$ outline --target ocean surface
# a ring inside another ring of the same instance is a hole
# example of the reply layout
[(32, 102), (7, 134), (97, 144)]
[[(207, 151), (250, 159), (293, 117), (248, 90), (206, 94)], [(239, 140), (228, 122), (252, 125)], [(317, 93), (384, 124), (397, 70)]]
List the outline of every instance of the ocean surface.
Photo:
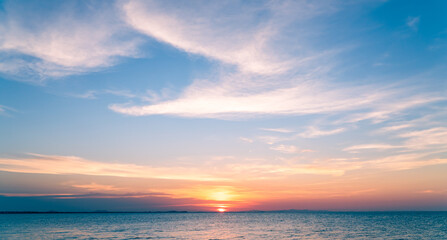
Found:
[(264, 213), (109, 213), (59, 214), (0, 214), (0, 239), (437, 239), (447, 239), (447, 212), (328, 212), (284, 213), (268, 212)]

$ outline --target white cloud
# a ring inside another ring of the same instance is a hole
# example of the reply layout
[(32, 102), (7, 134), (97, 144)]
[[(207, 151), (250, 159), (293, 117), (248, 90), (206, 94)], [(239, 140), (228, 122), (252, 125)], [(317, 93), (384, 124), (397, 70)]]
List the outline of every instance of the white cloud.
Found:
[[(204, 165), (193, 167), (159, 167), (139, 165), (124, 163), (110, 163), (93, 161), (74, 156), (61, 156), (34, 154), (29, 154), (31, 157), (19, 159), (0, 158), (0, 171), (28, 173), (69, 175), (76, 174), (100, 176), (128, 177), (133, 178), (187, 180), (206, 182), (229, 182), (239, 179), (264, 179), (281, 177), (298, 174), (337, 175), (342, 175), (346, 169), (353, 169), (347, 166), (342, 169), (336, 168), (322, 164), (311, 164), (281, 163), (273, 164), (265, 162), (265, 158), (258, 161), (254, 161), (250, 159), (239, 159), (238, 163), (225, 163), (216, 168), (215, 162), (209, 166)], [(89, 188), (98, 188), (102, 186), (83, 186)]]
[[(34, 11), (33, 7), (40, 7), (26, 4), (20, 7), (11, 3), (6, 5), (3, 19), (0, 23), (0, 58), (3, 62), (0, 66), (0, 71), (17, 76), (37, 76), (38, 80), (48, 77), (58, 77), (90, 71), (115, 64), (118, 57), (134, 57), (138, 55), (137, 48), (139, 41), (128, 36), (125, 29), (116, 18), (116, 11), (111, 6), (104, 4), (95, 4), (91, 6), (73, 6), (66, 2), (57, 6), (55, 11)], [(75, 12), (77, 7), (86, 12)]]
[(239, 139), (242, 141), (249, 143), (253, 143), (254, 142), (253, 139), (249, 138), (241, 137)]
[(441, 96), (437, 93), (433, 93), (432, 96), (423, 95), (408, 97), (402, 95), (404, 94), (409, 95), (410, 93), (403, 91), (399, 92), (389, 93), (389, 96), (395, 95), (392, 97), (387, 97), (386, 99), (382, 99), (382, 101), (378, 101), (371, 105), (372, 110), (367, 112), (362, 113), (358, 113), (352, 114), (338, 122), (342, 122), (353, 123), (366, 120), (371, 120), (375, 123), (379, 123), (389, 119), (394, 116), (404, 111), (409, 109), (423, 106), (430, 103), (446, 100), (446, 98)]
[(390, 156), (384, 158), (376, 159), (370, 161), (366, 161), (362, 164), (366, 168), (377, 168), (393, 170), (402, 170), (418, 168), (426, 166), (442, 164), (447, 164), (447, 159), (441, 158), (435, 158), (425, 159), (423, 158), (430, 154), (417, 154), (411, 153), (413, 154), (401, 154)]
[(298, 153), (300, 151), (296, 146), (290, 145), (284, 145), (280, 144), (282, 145), (278, 145), (270, 147), (270, 149), (284, 153), (292, 154), (294, 153)]
[[(203, 182), (232, 182), (246, 179), (255, 180), (262, 179), (281, 178), (293, 175), (307, 174), (341, 176), (348, 171), (363, 169), (372, 169), (401, 170), (440, 164), (447, 164), (447, 158), (428, 158), (430, 154), (418, 154), (400, 154), (371, 160), (356, 158), (311, 159), (304, 160), (297, 158), (277, 158), (274, 163), (268, 159), (258, 159), (236, 158), (238, 161), (228, 161), (228, 159), (235, 160), (231, 156), (211, 158), (210, 164), (200, 164), (196, 166), (189, 166), (183, 167), (179, 166), (161, 167), (123, 163), (108, 163), (89, 160), (74, 156), (61, 156), (32, 154), (28, 157), (19, 159), (5, 158), (0, 158), (0, 171), (42, 174), (72, 175), (76, 174), (98, 176), (129, 177), (130, 178), (187, 180)], [(79, 187), (94, 188), (109, 187), (95, 185)], [(296, 151), (289, 146), (286, 146), (282, 149)]]
[(262, 142), (269, 145), (275, 144), (275, 143), (289, 140), (292, 138), (286, 138), (274, 136), (259, 136), (258, 139)]
[(214, 177), (207, 173), (202, 172), (198, 169), (179, 167), (157, 167), (120, 163), (110, 163), (93, 161), (74, 156), (61, 156), (34, 154), (28, 154), (32, 157), (21, 159), (16, 159), (0, 158), (0, 171), (35, 173), (54, 174), (77, 174), (103, 176), (130, 177), (143, 178), (176, 179), (203, 181), (223, 181), (228, 179)]
[[(402, 131), (392, 136), (395, 138), (401, 139), (401, 143), (398, 145), (394, 145), (382, 143), (378, 143), (357, 145), (351, 146), (343, 149), (343, 151), (354, 152), (358, 152), (362, 150), (391, 150), (396, 149), (400, 152), (424, 152), (427, 154), (434, 154), (438, 153), (447, 152), (447, 127), (433, 127), (426, 129), (412, 130)], [(406, 129), (411, 126), (412, 127), (418, 127), (413, 124), (404, 124), (400, 125), (392, 126), (392, 131)]]
[(386, 127), (381, 128), (380, 131), (385, 132), (396, 131), (412, 127), (414, 125), (410, 124), (401, 124), (397, 125), (394, 125)]
[[(269, 115), (293, 115), (331, 113), (367, 109), (371, 111), (350, 115), (345, 122), (355, 122), (368, 119), (378, 122), (383, 121), (401, 110), (439, 100), (440, 98), (417, 97), (404, 99), (394, 96), (395, 92), (379, 89), (371, 91), (374, 86), (356, 87), (330, 84), (326, 74), (337, 64), (330, 59), (338, 49), (320, 49), (312, 45), (312, 25), (307, 22), (323, 14), (334, 11), (333, 5), (322, 2), (267, 2), (254, 5), (242, 1), (237, 7), (225, 2), (178, 3), (174, 4), (164, 1), (121, 1), (117, 5), (96, 3), (88, 8), (81, 4), (81, 11), (61, 7), (58, 11), (34, 11), (27, 9), (19, 15), (11, 4), (5, 7), (4, 21), (0, 22), (0, 71), (14, 75), (37, 75), (41, 78), (58, 77), (92, 71), (115, 64), (119, 57), (138, 57), (138, 40), (129, 31), (134, 30), (186, 52), (203, 56), (237, 68), (223, 68), (223, 73), (215, 79), (197, 80), (175, 99), (148, 91), (146, 98), (138, 97), (131, 93), (112, 91), (106, 93), (141, 99), (142, 105), (112, 104), (108, 108), (119, 113), (136, 116), (151, 115), (171, 115), (187, 117), (235, 119)], [(88, 92), (77, 97), (93, 98), (100, 92)], [(33, 24), (34, 19), (43, 19), (37, 24)], [(410, 24), (414, 25), (418, 22), (413, 19)]]
[(340, 168), (332, 166), (328, 166), (313, 164), (293, 164), (285, 165), (263, 164), (254, 165), (250, 164), (234, 164), (229, 166), (229, 168), (237, 172), (243, 173), (247, 176), (252, 176), (256, 178), (264, 179), (270, 177), (283, 177), (291, 175), (307, 174), (324, 175), (340, 176), (344, 174), (346, 170), (352, 170), (357, 167), (347, 167)]
[(112, 95), (120, 97), (132, 99), (133, 98), (137, 98), (143, 100), (147, 98), (147, 96), (145, 95), (140, 95), (134, 94), (127, 90), (118, 90), (107, 89), (103, 90), (89, 90), (83, 93), (79, 94), (66, 94), (69, 96), (78, 98), (89, 99), (96, 99), (98, 96), (103, 95)]
[[(219, 77), (208, 80), (197, 80), (174, 99), (158, 99), (150, 105), (111, 104), (108, 108), (119, 113), (136, 116), (153, 115), (172, 115), (184, 117), (233, 119), (269, 115), (295, 115), (329, 113), (358, 110), (368, 110), (368, 112), (353, 114), (344, 122), (355, 122), (367, 119), (382, 121), (390, 117), (397, 111), (436, 100), (425, 98), (400, 98), (395, 94), (405, 92), (376, 86), (356, 87), (330, 84), (327, 74), (337, 64), (332, 58), (340, 49), (319, 49), (313, 45), (313, 37), (307, 32), (312, 32), (313, 24), (308, 21), (324, 13), (334, 12), (333, 6), (321, 3), (291, 2), (261, 3), (254, 6), (243, 2), (236, 7), (229, 3), (211, 2), (203, 3), (173, 4), (164, 1), (124, 1), (121, 6), (127, 23), (136, 30), (153, 38), (183, 51), (213, 59), (228, 65), (236, 66), (236, 70), (225, 68)], [(262, 20), (257, 15), (264, 13)]]
[(312, 138), (322, 136), (331, 135), (335, 134), (340, 133), (346, 130), (345, 128), (340, 128), (329, 130), (322, 130), (316, 127), (310, 126), (312, 127), (308, 127), (308, 129), (304, 132), (298, 135), (304, 138)]
[[(113, 104), (109, 107), (114, 111), (125, 114), (137, 116), (150, 115), (174, 115), (186, 117), (215, 118), (243, 118), (261, 115), (291, 115), (329, 113), (347, 110), (357, 109), (383, 98), (386, 93), (360, 93), (354, 94), (357, 89), (341, 90), (328, 89), (322, 86), (316, 86), (318, 84), (296, 83), (294, 87), (286, 88), (274, 88), (273, 90), (253, 91), (223, 84), (213, 84), (208, 82), (207, 84), (200, 83), (190, 86), (178, 99), (161, 102), (152, 105), (134, 106), (129, 106)], [(244, 78), (240, 81), (244, 82)]]
[(101, 193), (108, 192), (116, 192), (125, 190), (127, 190), (123, 188), (119, 188), (112, 185), (96, 184), (98, 183), (91, 182), (93, 183), (85, 184), (74, 184), (70, 186), (77, 188), (84, 189), (91, 192), (103, 192)]
[[(162, 42), (166, 43), (186, 52), (201, 55), (215, 59), (225, 63), (236, 65), (243, 72), (262, 74), (276, 74), (286, 71), (292, 67), (292, 59), (287, 58), (285, 54), (280, 54), (277, 48), (272, 48), (272, 41), (279, 37), (278, 33), (291, 18), (309, 18), (320, 13), (314, 9), (315, 5), (304, 2), (295, 3), (287, 2), (278, 2), (274, 4), (258, 2), (256, 6), (242, 1), (235, 5), (229, 2), (190, 2), (184, 3), (178, 2), (174, 4), (164, 1), (125, 1), (122, 6), (126, 22), (135, 29)], [(294, 13), (287, 11), (287, 7), (293, 7)], [(259, 14), (264, 14), (264, 20), (259, 20)]]
[(397, 146), (385, 144), (365, 144), (363, 145), (357, 145), (349, 147), (343, 149), (343, 151), (349, 151), (366, 150), (370, 149), (379, 150), (385, 150), (390, 149), (403, 148), (403, 146)]
[(113, 104), (108, 107), (112, 110), (124, 114), (137, 116), (154, 115), (174, 115), (184, 117), (234, 119), (256, 117), (270, 115), (289, 115), (322, 114), (346, 112), (345, 117), (334, 123), (354, 123), (370, 119), (374, 123), (380, 123), (398, 115), (407, 110), (446, 100), (440, 93), (422, 94), (415, 94), (405, 88), (369, 86), (355, 87), (351, 86), (335, 85), (327, 81), (323, 72), (315, 75), (282, 74), (277, 76), (263, 76), (238, 73), (226, 73), (217, 81), (197, 80), (183, 91), (176, 99), (159, 100), (150, 105), (127, 105)]
[(313, 150), (307, 149), (301, 149), (297, 147), (292, 145), (288, 145), (280, 144), (281, 145), (276, 145), (269, 148), (272, 150), (277, 151), (283, 153), (290, 154), (299, 153), (314, 152)]
[(425, 149), (432, 148), (430, 149), (438, 148), (443, 149), (447, 151), (447, 127), (436, 127), (434, 128), (419, 130), (411, 131), (399, 134), (398, 136), (402, 138), (408, 138), (404, 143), (407, 148), (416, 149)]
[[(318, 3), (294, 2), (283, 2), (259, 4), (255, 6), (242, 2), (238, 7), (223, 3), (212, 2), (199, 4), (189, 3), (184, 6), (172, 5), (168, 2), (142, 1), (128, 1), (123, 3), (122, 7), (127, 23), (138, 31), (186, 52), (200, 55), (238, 67), (235, 71), (224, 72), (218, 79), (204, 80), (197, 80), (176, 99), (160, 100), (151, 105), (132, 106), (115, 104), (110, 105), (110, 109), (119, 113), (137, 116), (150, 115), (173, 115), (185, 117), (214, 118), (244, 118), (261, 115), (280, 115), (324, 113), (355, 109), (384, 98), (385, 92), (372, 92), (357, 88), (339, 88), (332, 86), (320, 78), (330, 69), (332, 64), (327, 62), (334, 51), (314, 51), (305, 33), (313, 27), (297, 27), (296, 23), (303, 23), (324, 12), (333, 11), (330, 5)], [(285, 31), (292, 31), (287, 26), (294, 23), (294, 34), (284, 34)], [(258, 15), (261, 11), (266, 16), (260, 21)], [(294, 48), (300, 44), (299, 51)], [(288, 40), (287, 44), (281, 44)]]
[(286, 159), (282, 159), (284, 163), (282, 164), (274, 164), (262, 163), (256, 164), (252, 163), (248, 164), (243, 163), (231, 164), (227, 166), (229, 168), (238, 173), (242, 173), (246, 176), (257, 177), (257, 176), (266, 177), (266, 176), (275, 177), (302, 174), (311, 174), (326, 175), (341, 176), (350, 171), (362, 169), (378, 169), (383, 170), (396, 171), (419, 168), (427, 166), (442, 164), (447, 164), (447, 159), (443, 158), (427, 158), (428, 154), (398, 154), (382, 158), (376, 158), (369, 160), (358, 158), (342, 158), (316, 159), (308, 163), (305, 163), (296, 158)]
[(294, 130), (282, 128), (261, 128), (261, 130), (274, 132), (283, 133), (293, 133), (294, 131)]

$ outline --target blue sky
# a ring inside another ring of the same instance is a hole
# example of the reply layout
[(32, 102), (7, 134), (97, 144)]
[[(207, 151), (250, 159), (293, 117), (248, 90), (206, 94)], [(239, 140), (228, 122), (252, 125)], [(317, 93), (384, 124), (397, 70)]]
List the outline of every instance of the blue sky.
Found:
[[(78, 2), (0, 1), (0, 169), (8, 182), (0, 185), (0, 196), (24, 199), (39, 196), (51, 199), (57, 194), (95, 197), (92, 193), (126, 202), (131, 200), (121, 197), (139, 195), (147, 200), (147, 209), (170, 208), (174, 205), (159, 206), (158, 199), (150, 201), (153, 192), (166, 194), (173, 201), (189, 199), (181, 209), (205, 209), (222, 206), (234, 209), (312, 208), (363, 209), (397, 209), (398, 202), (406, 209), (446, 209), (447, 190), (443, 183), (446, 179), (438, 170), (447, 168), (447, 67), (447, 3), (443, 1), (212, 1), (86, 1)], [(137, 178), (150, 187), (135, 187), (134, 183), (126, 185), (117, 180), (104, 180), (104, 176), (115, 178)], [(22, 174), (40, 176), (42, 180), (17, 183)], [(358, 205), (334, 204), (355, 195)], [(51, 189), (44, 187), (53, 176), (58, 179)], [(418, 182), (416, 176), (437, 176), (424, 182)], [(322, 200), (320, 205), (308, 204), (309, 199)], [(8, 210), (27, 210), (25, 204)], [(389, 193), (401, 193), (391, 202)], [(392, 178), (392, 183), (377, 180)], [(264, 180), (272, 183), (263, 189)], [(192, 181), (186, 185), (179, 180)]]

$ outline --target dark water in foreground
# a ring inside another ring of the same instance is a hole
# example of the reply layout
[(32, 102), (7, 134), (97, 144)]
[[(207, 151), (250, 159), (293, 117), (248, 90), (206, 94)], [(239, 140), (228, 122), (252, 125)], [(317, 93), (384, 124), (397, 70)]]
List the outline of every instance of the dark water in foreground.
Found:
[(405, 212), (333, 213), (274, 213), (269, 213), (141, 213), (111, 213), (103, 214), (99, 213), (81, 214), (0, 214), (0, 239), (438, 239), (447, 239), (447, 212)]

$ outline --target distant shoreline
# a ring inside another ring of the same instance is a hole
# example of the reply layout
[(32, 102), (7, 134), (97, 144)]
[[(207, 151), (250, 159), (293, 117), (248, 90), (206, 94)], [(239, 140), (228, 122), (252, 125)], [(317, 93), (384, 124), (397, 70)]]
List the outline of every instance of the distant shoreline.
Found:
[(184, 211), (0, 211), (0, 214), (95, 214), (99, 213), (103, 214), (110, 213), (190, 213), (192, 212)]
[[(126, 214), (139, 214), (174, 213), (213, 213), (226, 214), (212, 211), (0, 211), (0, 214), (115, 214), (119, 213)], [(447, 213), (447, 210), (432, 211), (408, 210), (402, 210), (372, 211), (342, 211), (320, 210), (288, 210), (266, 211), (253, 210), (249, 211), (229, 211), (225, 213)]]

